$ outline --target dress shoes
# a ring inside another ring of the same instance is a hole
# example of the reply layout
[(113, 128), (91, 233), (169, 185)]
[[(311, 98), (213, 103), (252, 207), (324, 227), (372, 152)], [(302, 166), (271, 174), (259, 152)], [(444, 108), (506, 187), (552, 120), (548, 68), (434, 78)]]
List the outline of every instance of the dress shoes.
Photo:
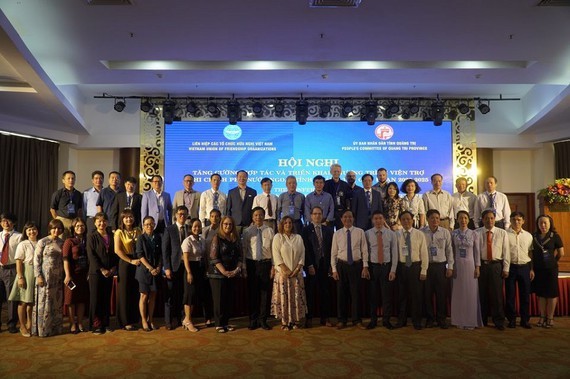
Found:
[(520, 326), (523, 328), (527, 329), (531, 329), (532, 328), (530, 324), (531, 323), (525, 322), (521, 322)]
[(393, 330), (394, 328), (394, 326), (389, 322), (384, 322), (383, 325), (386, 329)]
[(370, 322), (366, 327), (367, 330), (371, 330), (376, 328), (377, 327), (377, 323), (375, 322)]
[(508, 328), (514, 329), (515, 327), (516, 329), (516, 321), (514, 320), (512, 320), (508, 322)]
[(340, 330), (346, 329), (347, 327), (347, 323), (345, 322), (339, 322), (337, 325), (337, 329)]
[(434, 326), (434, 322), (432, 321), (426, 321), (425, 326), (425, 328), (433, 328)]
[(94, 329), (92, 333), (95, 335), (101, 335), (105, 333), (105, 328), (97, 328), (95, 329)]
[(14, 334), (19, 332), (18, 328), (15, 326), (10, 326), (8, 329), (9, 333)]
[(270, 330), (273, 328), (269, 325), (268, 325), (266, 321), (261, 321), (260, 326), (263, 330)]
[(399, 322), (393, 327), (396, 329), (402, 328), (406, 326), (406, 323)]
[(250, 330), (255, 330), (259, 327), (257, 321), (255, 320), (251, 320), (253, 321), (250, 321), (248, 328)]
[(362, 322), (357, 322), (352, 324), (356, 327), (363, 330), (367, 329)]
[(334, 326), (332, 322), (327, 318), (321, 318), (320, 323), (323, 326), (329, 327), (333, 327)]
[(414, 327), (415, 330), (421, 330), (422, 328), (423, 327), (419, 324), (415, 324)]
[(442, 329), (448, 329), (449, 327), (447, 323), (446, 322), (442, 322), (437, 325)]
[(498, 325), (496, 325), (495, 328), (500, 331), (504, 331), (505, 329), (504, 325), (500, 324)]

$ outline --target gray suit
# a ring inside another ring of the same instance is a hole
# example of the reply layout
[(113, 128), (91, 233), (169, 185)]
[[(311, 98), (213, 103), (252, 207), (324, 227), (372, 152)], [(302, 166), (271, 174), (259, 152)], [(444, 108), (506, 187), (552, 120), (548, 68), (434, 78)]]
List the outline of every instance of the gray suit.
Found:
[[(200, 197), (201, 193), (197, 191), (192, 191), (191, 196), (193, 199), (192, 203), (192, 207), (188, 207), (188, 206), (184, 201), (184, 194), (185, 190), (180, 190), (175, 193), (173, 202), (172, 207), (174, 212), (177, 207), (183, 205), (187, 206), (189, 213), (190, 218), (199, 218), (199, 211)], [(173, 224), (175, 221), (173, 219)]]

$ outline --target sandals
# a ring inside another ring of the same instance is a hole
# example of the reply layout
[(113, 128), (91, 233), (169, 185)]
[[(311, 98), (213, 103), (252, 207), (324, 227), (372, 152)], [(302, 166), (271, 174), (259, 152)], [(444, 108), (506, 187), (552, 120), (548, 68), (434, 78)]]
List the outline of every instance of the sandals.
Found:
[(216, 327), (216, 332), (219, 333), (226, 333), (228, 330), (224, 327)]
[(538, 323), (537, 321), (537, 327), (544, 327), (546, 326), (546, 322), (547, 318), (542, 316), (539, 319)]
[(553, 320), (552, 318), (548, 318), (544, 327), (547, 328), (551, 328), (555, 325), (553, 324)]
[(289, 331), (290, 329), (291, 328), (287, 325), (282, 325), (281, 328), (281, 330), (285, 331)]
[(183, 321), (182, 325), (184, 329), (185, 329), (191, 332), (198, 332), (199, 329), (196, 328), (191, 321)]

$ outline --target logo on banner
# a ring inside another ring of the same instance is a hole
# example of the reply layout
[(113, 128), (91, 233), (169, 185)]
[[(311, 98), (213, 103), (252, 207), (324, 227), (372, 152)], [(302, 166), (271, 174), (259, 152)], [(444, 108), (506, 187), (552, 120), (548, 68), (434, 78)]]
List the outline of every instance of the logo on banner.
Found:
[(390, 125), (386, 124), (381, 124), (376, 127), (375, 132), (376, 137), (381, 140), (388, 140), (392, 138), (394, 134), (394, 130), (393, 129)]
[(224, 128), (223, 132), (224, 136), (229, 140), (236, 140), (240, 138), (242, 134), (242, 132), (241, 128), (237, 125), (228, 125)]

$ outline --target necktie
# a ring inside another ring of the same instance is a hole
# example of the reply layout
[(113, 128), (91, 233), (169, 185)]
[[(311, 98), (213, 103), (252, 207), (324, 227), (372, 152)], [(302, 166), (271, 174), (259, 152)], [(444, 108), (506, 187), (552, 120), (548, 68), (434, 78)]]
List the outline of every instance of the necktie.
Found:
[(380, 264), (384, 263), (383, 250), (383, 239), (382, 232), (383, 231), (379, 230), (376, 232), (377, 236), (377, 241), (378, 263)]
[(410, 267), (412, 266), (411, 249), (411, 243), (410, 232), (407, 231), (403, 234), (405, 234), (405, 242), (407, 247), (408, 253), (406, 257), (406, 264), (405, 262), (406, 267)]
[(255, 260), (261, 260), (262, 258), (262, 232), (261, 228), (257, 228), (257, 235)]
[(271, 197), (268, 193), (267, 198), (268, 216), (271, 217), (273, 217), (273, 212), (271, 200)]
[(347, 237), (346, 235), (347, 243), (347, 262), (348, 264), (352, 264), (354, 260), (353, 261), (352, 249), (351, 234), (350, 230), (347, 230)]
[(494, 194), (489, 194), (490, 208), (495, 209), (496, 207), (495, 201), (495, 197), (496, 193)]
[(180, 228), (180, 243), (182, 243), (185, 239), (186, 237), (185, 228), (186, 227), (182, 226)]
[(129, 208), (131, 207), (131, 203), (132, 197), (129, 195), (127, 195), (127, 207)]
[(323, 255), (322, 250), (323, 252), (322, 246), (323, 242), (321, 226), (319, 225), (318, 225), (314, 227), (317, 235), (319, 256), (322, 257)]
[(367, 190), (366, 193), (367, 206), (369, 211), (370, 211), (371, 205), (371, 194), (369, 190)]
[(213, 209), (219, 210), (219, 206), (218, 202), (219, 198), (219, 194), (218, 192), (214, 192), (213, 201)]
[(491, 231), (487, 231), (487, 247), (486, 245), (487, 251), (487, 261), (489, 261), (489, 262), (493, 260), (492, 253), (492, 235)]
[(4, 234), (4, 243), (2, 251), (2, 256), (0, 260), (0, 262), (2, 265), (6, 265), (8, 264), (9, 252), (9, 242), (10, 234)]

